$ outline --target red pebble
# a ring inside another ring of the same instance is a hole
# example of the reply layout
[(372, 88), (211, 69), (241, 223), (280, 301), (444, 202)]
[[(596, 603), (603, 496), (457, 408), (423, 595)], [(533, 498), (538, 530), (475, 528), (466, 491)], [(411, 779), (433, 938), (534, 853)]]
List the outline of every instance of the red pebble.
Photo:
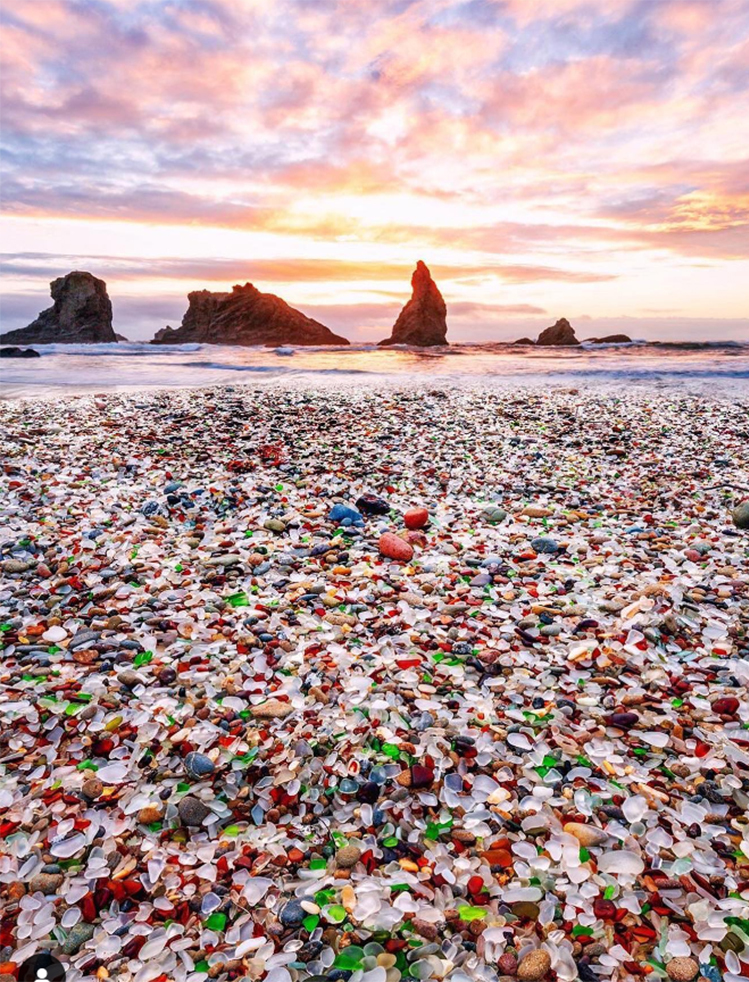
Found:
[(613, 902), (599, 897), (594, 901), (593, 910), (596, 917), (603, 919), (613, 919), (617, 912), (617, 908)]
[(739, 700), (735, 697), (724, 697), (716, 700), (711, 706), (713, 712), (719, 715), (731, 716), (736, 714), (740, 705)]
[(406, 562), (410, 561), (413, 556), (413, 547), (401, 538), (393, 533), (387, 532), (380, 537), (378, 546), (380, 554), (388, 558)]
[(429, 518), (428, 510), (424, 508), (417, 507), (407, 510), (404, 516), (404, 522), (407, 528), (412, 530), (421, 529), (427, 525)]
[(481, 893), (484, 887), (484, 882), (482, 877), (477, 875), (470, 878), (467, 885), (468, 892), (473, 895), (477, 895)]
[(422, 788), (430, 786), (434, 782), (435, 772), (431, 768), (418, 765), (414, 765), (411, 769), (411, 784), (412, 788)]

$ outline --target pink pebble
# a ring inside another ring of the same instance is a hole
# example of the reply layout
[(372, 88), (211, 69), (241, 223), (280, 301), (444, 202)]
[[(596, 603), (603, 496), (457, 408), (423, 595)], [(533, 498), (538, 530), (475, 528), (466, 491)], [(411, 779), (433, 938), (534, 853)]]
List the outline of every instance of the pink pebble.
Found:
[(391, 532), (386, 532), (379, 538), (379, 552), (385, 557), (399, 561), (408, 562), (413, 556), (413, 549), (411, 545), (403, 539)]
[(423, 528), (427, 523), (429, 519), (428, 511), (424, 508), (417, 507), (407, 510), (404, 516), (404, 521), (407, 528), (413, 530)]

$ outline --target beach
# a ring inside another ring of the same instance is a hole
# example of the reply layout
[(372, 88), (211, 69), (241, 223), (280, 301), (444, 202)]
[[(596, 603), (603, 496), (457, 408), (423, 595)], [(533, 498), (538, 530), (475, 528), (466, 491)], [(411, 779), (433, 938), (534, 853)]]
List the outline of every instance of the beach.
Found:
[(743, 957), (749, 902), (748, 825), (749, 539), (731, 518), (749, 480), (748, 403), (649, 392), (449, 385), (438, 379), (386, 387), (225, 386), (8, 401), (0, 407), (4, 452), (0, 785), (2, 958), (14, 965), (45, 947), (65, 964), (68, 979), (229, 979), (395, 981), (404, 978), (634, 979), (648, 973), (671, 978), (737, 979), (749, 971)]

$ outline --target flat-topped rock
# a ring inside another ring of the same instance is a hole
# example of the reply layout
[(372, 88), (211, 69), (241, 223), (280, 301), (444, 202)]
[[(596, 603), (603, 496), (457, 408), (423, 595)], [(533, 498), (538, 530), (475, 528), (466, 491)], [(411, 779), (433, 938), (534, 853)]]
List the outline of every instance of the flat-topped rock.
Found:
[(188, 294), (189, 305), (179, 328), (167, 327), (158, 331), (151, 344), (205, 343), (247, 346), (258, 345), (348, 345), (349, 341), (291, 306), (275, 295), (263, 293), (250, 283), (234, 286), (231, 292), (194, 291)]
[(615, 334), (611, 335), (598, 338), (587, 339), (587, 343), (600, 344), (610, 344), (631, 343), (632, 339), (625, 334)]

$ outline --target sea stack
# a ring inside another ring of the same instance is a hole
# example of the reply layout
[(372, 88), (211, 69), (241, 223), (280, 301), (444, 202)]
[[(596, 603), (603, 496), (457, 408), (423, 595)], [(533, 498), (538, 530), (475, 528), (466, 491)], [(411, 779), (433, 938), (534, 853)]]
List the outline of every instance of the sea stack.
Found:
[(599, 344), (616, 344), (631, 343), (632, 338), (625, 334), (614, 334), (612, 335), (606, 336), (599, 338), (595, 338), (587, 339), (588, 343)]
[(112, 306), (107, 293), (106, 283), (89, 272), (74, 271), (51, 282), (50, 287), (53, 306), (40, 313), (36, 320), (27, 327), (0, 334), (0, 343), (18, 345), (64, 343), (93, 343), (116, 342), (117, 338), (112, 327)]
[(553, 326), (549, 327), (542, 332), (537, 340), (536, 344), (540, 346), (575, 346), (580, 344), (569, 321), (565, 318), (560, 318)]
[(403, 344), (426, 347), (443, 345), (447, 344), (446, 304), (425, 263), (419, 259), (411, 280), (412, 288), (412, 297), (402, 309), (394, 326), (390, 338), (380, 341), (379, 345)]
[(331, 332), (328, 328), (297, 310), (275, 295), (262, 293), (250, 283), (234, 286), (231, 292), (194, 291), (188, 294), (188, 309), (179, 328), (167, 327), (158, 331), (151, 344), (203, 343), (246, 346), (259, 345), (349, 345), (348, 340)]

